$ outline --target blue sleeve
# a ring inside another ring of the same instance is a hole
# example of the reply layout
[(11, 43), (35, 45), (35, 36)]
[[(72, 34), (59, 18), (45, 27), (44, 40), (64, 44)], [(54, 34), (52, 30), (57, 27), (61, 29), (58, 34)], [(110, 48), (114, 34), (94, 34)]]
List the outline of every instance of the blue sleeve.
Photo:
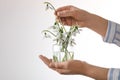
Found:
[(110, 70), (109, 68), (108, 76), (108, 80), (120, 80), (120, 69), (112, 68)]
[(113, 43), (119, 46), (120, 46), (120, 24), (114, 23), (116, 22), (108, 21), (108, 26), (106, 34), (104, 38), (104, 41), (109, 43)]
[[(116, 22), (108, 21), (108, 26), (107, 31), (105, 36), (104, 41), (109, 43), (113, 43), (119, 46), (120, 46), (120, 24), (114, 23)], [(120, 80), (120, 69), (116, 68), (110, 68), (108, 74), (108, 80)]]

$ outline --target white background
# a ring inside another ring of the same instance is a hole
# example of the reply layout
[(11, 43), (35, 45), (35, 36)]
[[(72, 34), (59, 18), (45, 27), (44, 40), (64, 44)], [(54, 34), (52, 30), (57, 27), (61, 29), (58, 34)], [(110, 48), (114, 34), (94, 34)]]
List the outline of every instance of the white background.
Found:
[[(42, 54), (50, 58), (52, 57), (52, 50), (51, 52), (52, 41), (49, 39), (44, 39), (41, 33), (42, 30), (47, 28), (52, 25), (55, 19), (54, 12), (50, 11), (45, 11), (45, 6), (42, 2), (48, 1), (50, 2), (57, 8), (61, 6), (68, 5), (73, 5), (80, 8), (101, 16), (107, 19), (120, 23), (120, 19), (119, 0), (0, 0), (0, 80), (57, 80), (91, 80), (93, 79), (84, 76), (78, 75), (61, 75), (50, 69), (40, 60), (39, 61), (38, 55)], [(75, 59), (83, 60), (91, 64), (103, 67), (112, 68), (110, 67), (120, 68), (120, 55), (119, 57), (120, 52), (120, 48), (117, 46), (113, 44), (104, 43), (102, 37), (90, 30), (85, 28), (76, 38), (76, 42), (77, 44), (75, 47)]]

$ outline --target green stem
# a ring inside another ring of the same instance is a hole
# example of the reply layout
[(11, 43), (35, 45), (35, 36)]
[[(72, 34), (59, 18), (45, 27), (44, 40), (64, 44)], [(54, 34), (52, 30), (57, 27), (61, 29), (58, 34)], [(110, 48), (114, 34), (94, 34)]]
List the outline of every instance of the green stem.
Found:
[(71, 38), (71, 32), (68, 33), (65, 43), (66, 41), (66, 49), (68, 47), (70, 36)]
[(63, 24), (61, 22), (62, 27), (65, 32), (66, 34), (67, 32)]
[(49, 5), (53, 8), (54, 12), (56, 10), (54, 6), (49, 2), (44, 2), (44, 4)]
[(62, 25), (63, 30), (66, 32), (67, 32), (65, 28), (60, 19), (59, 17), (58, 20), (58, 24), (59, 22), (61, 26)]
[(61, 29), (60, 24), (59, 20), (58, 22), (57, 20), (56, 23), (59, 28), (60, 29)]
[(55, 34), (48, 30), (44, 30), (41, 32), (47, 32), (51, 34), (55, 37), (57, 37)]

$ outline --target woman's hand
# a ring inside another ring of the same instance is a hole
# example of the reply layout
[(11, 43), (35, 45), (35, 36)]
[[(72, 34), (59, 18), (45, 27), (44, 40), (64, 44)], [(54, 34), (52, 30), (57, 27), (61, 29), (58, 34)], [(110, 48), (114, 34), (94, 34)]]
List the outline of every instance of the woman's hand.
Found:
[(105, 36), (108, 24), (108, 20), (105, 19), (101, 17), (94, 14), (90, 13), (86, 11), (73, 6), (66, 6), (58, 8), (55, 12), (55, 16), (56, 15), (58, 20), (65, 25), (72, 26), (72, 25), (76, 25), (82, 27), (86, 27), (90, 29), (91, 29), (99, 34), (104, 37)]
[(47, 57), (41, 55), (39, 56), (42, 61), (50, 68), (56, 71), (61, 74), (78, 74), (87, 76), (93, 78), (97, 80), (107, 80), (108, 69), (107, 68), (103, 68), (95, 66), (88, 64), (85, 62), (78, 60), (71, 60), (64, 62), (52, 62), (52, 60), (47, 58)]
[(84, 67), (85, 62), (80, 61), (76, 60), (71, 60), (64, 62), (51, 62), (53, 61), (44, 56), (40, 55), (40, 59), (50, 68), (56, 71), (61, 74), (84, 74), (85, 70), (85, 65)]
[(55, 13), (55, 14), (57, 17), (63, 24), (71, 26), (74, 25), (86, 26), (86, 23), (85, 23), (89, 18), (90, 20), (89, 16), (90, 18), (90, 13), (89, 13), (85, 11), (80, 9), (73, 6), (63, 6), (65, 7), (58, 8)]

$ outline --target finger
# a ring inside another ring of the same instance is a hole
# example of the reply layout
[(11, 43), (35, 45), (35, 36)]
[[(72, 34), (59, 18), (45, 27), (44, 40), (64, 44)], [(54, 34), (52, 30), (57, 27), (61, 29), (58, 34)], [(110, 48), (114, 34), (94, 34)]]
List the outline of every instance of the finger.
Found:
[(65, 10), (70, 10), (71, 6), (63, 6), (65, 7), (61, 7), (56, 10), (54, 14), (57, 15), (57, 12)]
[(70, 26), (74, 25), (75, 19), (74, 21), (72, 17), (65, 17), (67, 18), (62, 18), (64, 19), (60, 18), (63, 24), (66, 25)]
[(56, 17), (56, 21), (60, 22), (60, 23), (65, 25), (66, 23), (66, 18), (64, 17)]
[(66, 25), (67, 21), (66, 23), (66, 18), (62, 17), (61, 16), (60, 21), (61, 23), (65, 25)]
[(72, 19), (73, 18), (69, 17), (67, 19), (66, 17), (66, 22), (68, 26), (72, 26), (73, 24), (72, 23)]
[(64, 69), (66, 65), (66, 63), (62, 62), (51, 62), (49, 66), (52, 68), (60, 69)]
[(77, 22), (74, 18), (70, 17), (56, 17), (56, 21), (57, 20), (61, 23), (65, 25), (71, 26), (74, 25), (79, 25), (75, 23), (77, 23)]
[(68, 6), (64, 6), (57, 9), (56, 8), (56, 13), (58, 11), (69, 10), (71, 10), (69, 9), (73, 6), (69, 5)]
[(39, 56), (39, 57), (48, 67), (49, 65), (51, 61), (51, 60), (46, 57), (42, 55)]
[(63, 10), (65, 11), (61, 11), (57, 12), (57, 16), (62, 17), (74, 17), (74, 12), (71, 10)]
[(66, 21), (66, 18), (62, 17), (59, 19), (62, 21)]

